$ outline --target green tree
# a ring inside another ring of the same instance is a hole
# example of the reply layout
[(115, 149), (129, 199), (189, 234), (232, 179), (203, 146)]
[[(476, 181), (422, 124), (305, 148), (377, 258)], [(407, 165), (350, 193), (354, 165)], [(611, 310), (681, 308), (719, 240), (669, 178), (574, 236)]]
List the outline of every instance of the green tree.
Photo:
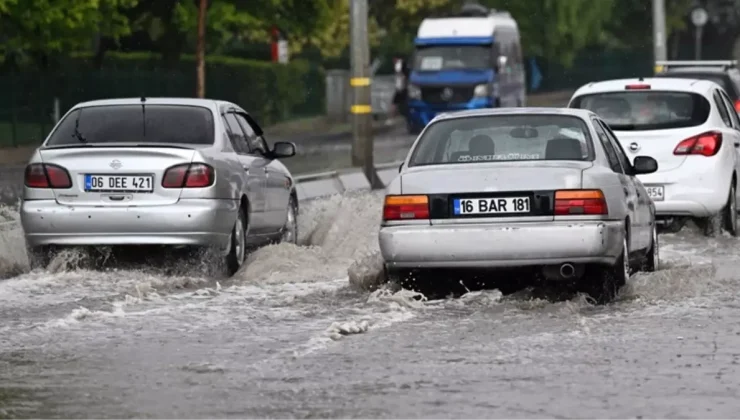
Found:
[(484, 0), (480, 3), (493, 8), (509, 11), (517, 21), (521, 32), (524, 54), (544, 57), (548, 60), (554, 61), (566, 66), (570, 66), (578, 53), (586, 47), (603, 44), (607, 38), (606, 27), (612, 18), (615, 5), (621, 4), (623, 0), (506, 0)]
[(49, 56), (88, 49), (92, 47), (94, 39), (99, 36), (107, 36), (116, 39), (131, 32), (129, 22), (121, 11), (134, 6), (138, 0), (0, 0), (0, 60), (12, 60), (17, 63), (33, 61), (43, 66)]

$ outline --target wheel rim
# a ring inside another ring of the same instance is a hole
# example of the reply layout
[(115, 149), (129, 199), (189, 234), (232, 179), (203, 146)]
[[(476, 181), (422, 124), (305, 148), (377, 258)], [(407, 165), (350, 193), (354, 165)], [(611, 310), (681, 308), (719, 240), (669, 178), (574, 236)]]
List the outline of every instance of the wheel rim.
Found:
[(295, 213), (295, 208), (291, 201), (291, 203), (289, 206), (286, 224), (283, 234), (283, 242), (295, 243), (297, 234), (297, 219)]
[(625, 279), (629, 278), (630, 274), (629, 252), (627, 239), (625, 238), (623, 242), (623, 263), (624, 277)]
[(238, 262), (241, 265), (244, 260), (245, 256), (245, 231), (243, 221), (241, 216), (237, 218), (237, 219), (233, 234), (234, 238), (235, 255)]
[(652, 258), (653, 256), (654, 269), (657, 270), (659, 265), (659, 243), (656, 226), (654, 224), (652, 231)]

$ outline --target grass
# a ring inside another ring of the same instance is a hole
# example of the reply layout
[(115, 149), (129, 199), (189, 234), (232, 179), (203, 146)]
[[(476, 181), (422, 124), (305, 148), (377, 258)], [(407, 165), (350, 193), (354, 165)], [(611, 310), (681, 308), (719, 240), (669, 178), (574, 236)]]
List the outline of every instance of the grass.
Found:
[[(17, 146), (13, 146), (13, 129), (11, 123), (0, 121), (0, 165), (21, 165), (26, 163), (37, 146), (45, 137), (51, 126), (42, 127), (41, 124), (17, 123), (15, 131), (15, 135)], [(324, 134), (328, 135), (351, 131), (351, 123), (333, 123), (323, 116), (309, 117), (288, 121), (264, 128), (269, 138), (292, 137), (305, 133), (316, 135)], [(560, 91), (547, 93), (530, 95), (526, 104), (533, 107), (544, 106), (566, 106), (573, 91)]]

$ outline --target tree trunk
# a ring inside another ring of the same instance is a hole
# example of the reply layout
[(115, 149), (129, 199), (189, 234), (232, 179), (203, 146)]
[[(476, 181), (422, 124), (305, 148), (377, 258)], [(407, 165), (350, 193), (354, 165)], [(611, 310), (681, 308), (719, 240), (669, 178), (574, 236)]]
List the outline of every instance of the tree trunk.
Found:
[(206, 18), (207, 0), (200, 0), (198, 19), (198, 33), (196, 57), (197, 83), (196, 90), (196, 96), (199, 98), (205, 98), (205, 28)]

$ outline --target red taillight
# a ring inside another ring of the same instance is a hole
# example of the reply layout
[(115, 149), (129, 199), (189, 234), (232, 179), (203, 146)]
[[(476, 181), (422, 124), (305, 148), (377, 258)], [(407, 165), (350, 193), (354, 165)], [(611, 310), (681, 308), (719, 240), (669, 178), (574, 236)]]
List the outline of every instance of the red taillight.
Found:
[(210, 186), (214, 183), (215, 177), (214, 169), (209, 165), (201, 163), (193, 163), (191, 164), (183, 164), (170, 167), (165, 173), (162, 182), (163, 188), (201, 188)]
[(386, 196), (383, 211), (383, 220), (402, 220), (425, 219), (429, 219), (429, 202), (427, 196), (419, 195), (390, 195)]
[(646, 90), (651, 89), (651, 85), (645, 84), (633, 84), (629, 85), (626, 85), (625, 88), (627, 90)]
[(721, 132), (710, 131), (684, 140), (679, 143), (674, 150), (674, 155), (694, 155), (713, 156), (717, 154), (722, 144), (723, 137)]
[(563, 190), (555, 192), (555, 196), (554, 215), (604, 215), (608, 214), (608, 207), (604, 196), (601, 190)]
[(30, 188), (43, 188), (66, 189), (71, 188), (72, 185), (71, 178), (67, 170), (60, 166), (49, 164), (34, 163), (27, 166), (25, 172), (25, 185)]
[(736, 111), (740, 113), (740, 99), (739, 99), (734, 102), (734, 107)]

